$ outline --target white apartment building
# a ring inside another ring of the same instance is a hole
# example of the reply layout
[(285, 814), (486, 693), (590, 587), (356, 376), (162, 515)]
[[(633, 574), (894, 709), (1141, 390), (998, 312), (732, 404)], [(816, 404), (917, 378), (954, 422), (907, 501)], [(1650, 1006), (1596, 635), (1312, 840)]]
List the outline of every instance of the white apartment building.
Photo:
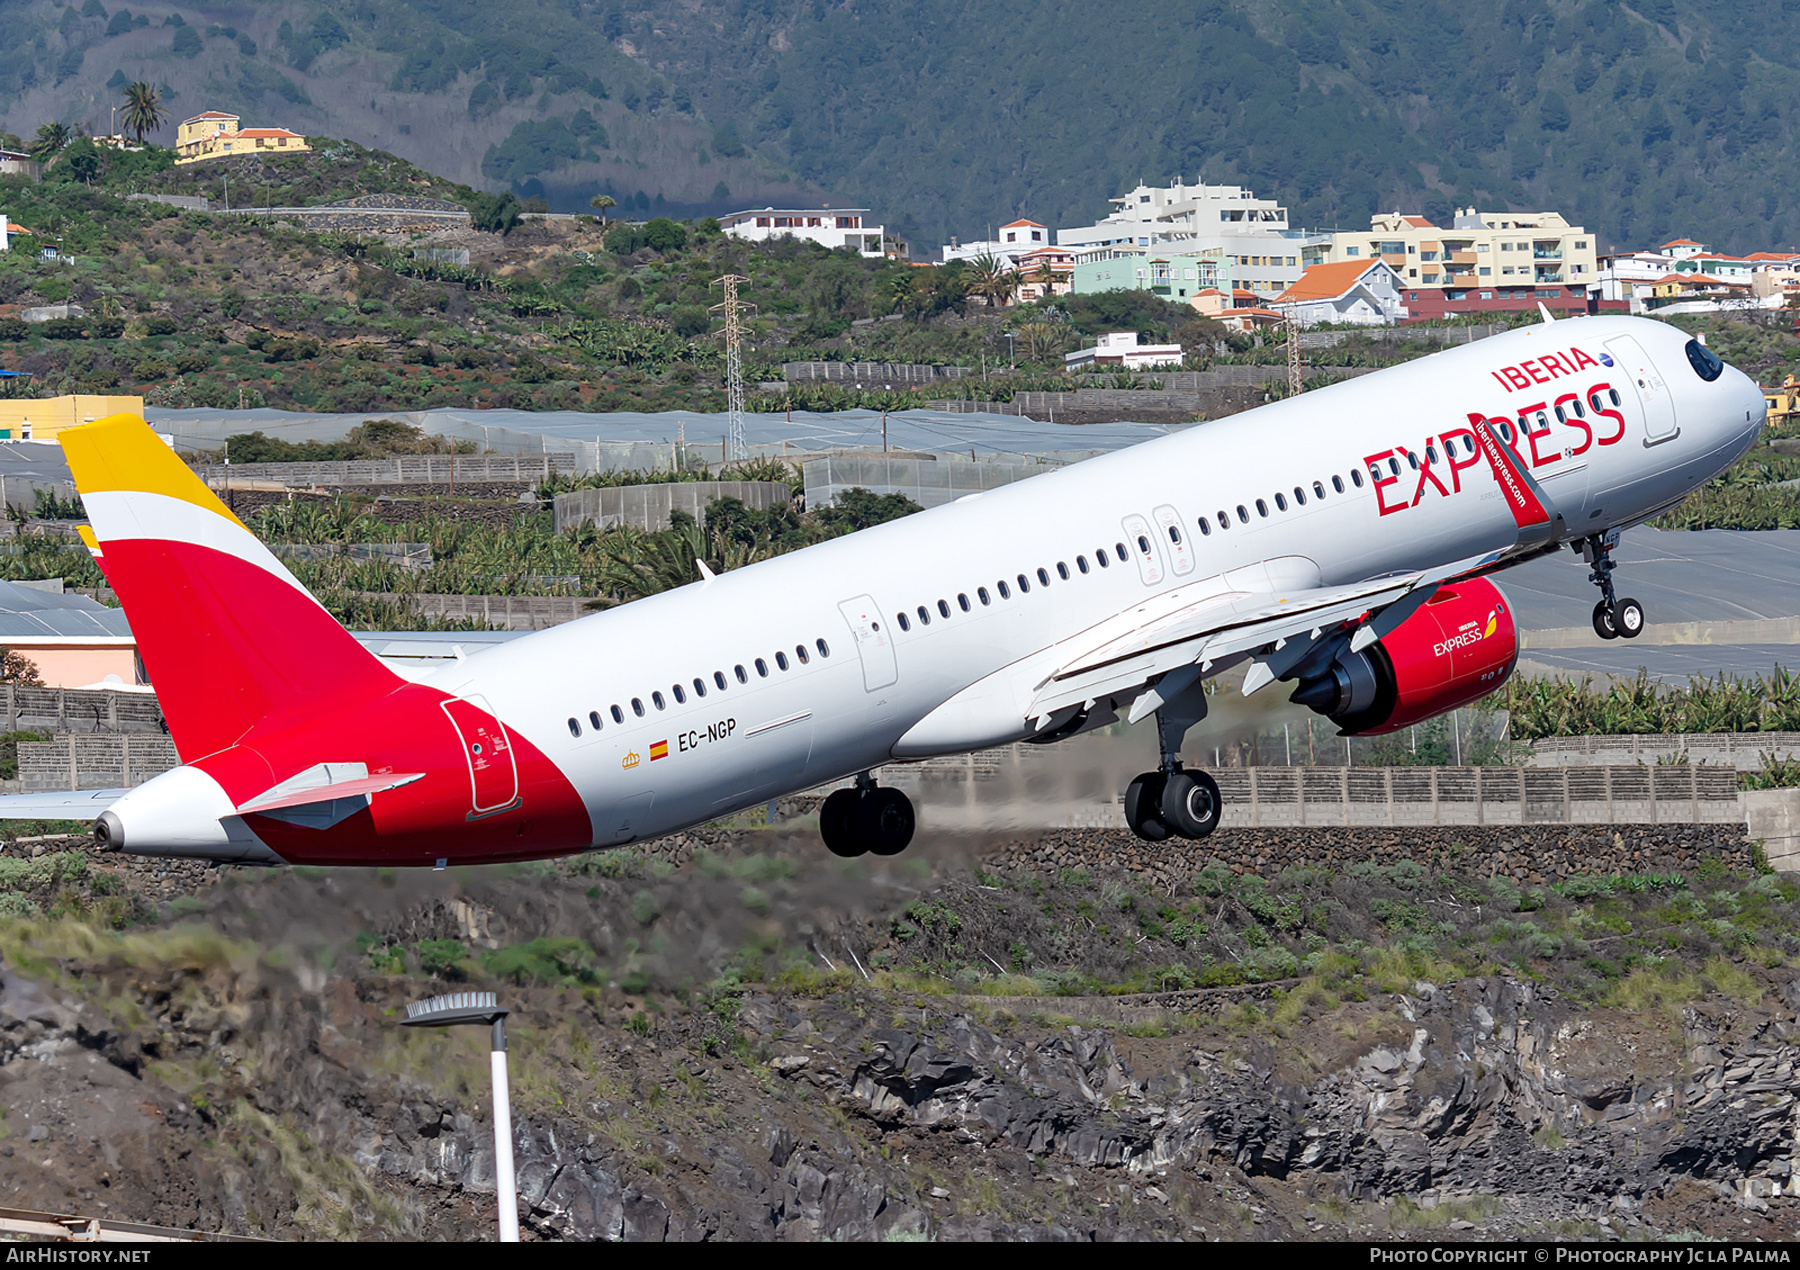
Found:
[(794, 237), (818, 243), (830, 249), (854, 250), (864, 257), (877, 258), (888, 254), (888, 242), (883, 225), (868, 223), (868, 209), (823, 207), (819, 208), (780, 209), (768, 208), (737, 212), (719, 218), (720, 227), (726, 234), (749, 241), (764, 242), (783, 237)]
[(1057, 230), (1057, 244), (1073, 251), (1078, 262), (1106, 259), (1102, 252), (1136, 251), (1148, 254), (1194, 254), (1217, 249), (1230, 260), (1235, 285), (1272, 299), (1294, 283), (1303, 271), (1303, 245), (1313, 237), (1290, 227), (1286, 208), (1270, 200), (1259, 199), (1241, 186), (1199, 184), (1187, 187), (1179, 178), (1169, 187), (1140, 186), (1111, 200), (1116, 209), (1094, 225)]
[(1044, 225), (1027, 219), (1020, 219), (1000, 227), (995, 239), (964, 243), (954, 240), (942, 249), (942, 263), (947, 264), (957, 260), (972, 261), (988, 256), (1007, 267), (1018, 268), (1022, 266), (1022, 259), (1028, 254), (1051, 246), (1054, 232)]
[(1394, 269), (1406, 288), (1497, 289), (1501, 298), (1513, 298), (1535, 287), (1591, 285), (1598, 279), (1595, 239), (1580, 226), (1570, 226), (1559, 213), (1481, 212), (1458, 208), (1451, 228), (1440, 228), (1423, 216), (1389, 213), (1372, 217), (1369, 231), (1336, 232), (1308, 248), (1308, 263), (1379, 259)]
[(0, 251), (10, 250), (10, 243), (9, 222), (6, 214), (0, 213)]
[(1595, 282), (1599, 290), (1599, 298), (1604, 301), (1624, 301), (1630, 303), (1632, 313), (1643, 313), (1643, 300), (1650, 295), (1652, 285), (1675, 270), (1675, 257), (1653, 250), (1618, 252), (1598, 258)]

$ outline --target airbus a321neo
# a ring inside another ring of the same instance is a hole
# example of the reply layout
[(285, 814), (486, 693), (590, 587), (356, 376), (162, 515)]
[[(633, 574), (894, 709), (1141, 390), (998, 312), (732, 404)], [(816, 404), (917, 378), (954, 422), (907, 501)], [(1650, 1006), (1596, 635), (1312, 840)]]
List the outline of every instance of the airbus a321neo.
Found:
[(1491, 575), (1519, 561), (1568, 549), (1586, 560), (1600, 595), (1592, 620), (1601, 638), (1636, 637), (1646, 619), (1637, 601), (1616, 594), (1610, 555), (1621, 531), (1670, 507), (1746, 452), (1764, 419), (1759, 387), (1672, 326), (1640, 318), (1590, 317), (1534, 325), (1169, 436), (495, 646), (427, 672), (397, 670), (363, 649), (139, 419), (118, 416), (60, 434), (92, 527), (88, 544), (123, 604), (183, 765), (131, 789), (4, 799), (4, 817), (95, 815), (98, 844), (127, 852), (262, 863), (436, 865), (547, 857), (662, 835), (795, 791), (856, 778), (822, 805), (821, 836), (838, 855), (899, 852), (915, 829), (908, 798), (872, 778), (883, 765), (1023, 741), (1049, 744), (1117, 721), (1156, 719), (1162, 764), (1130, 782), (1123, 809), (1143, 839), (1202, 838), (1220, 822), (1218, 785), (1179, 759), (1183, 735), (1206, 711), (1205, 678), (1247, 661), (1246, 694), (1276, 683), (1349, 734), (1391, 732), (1499, 688), (1517, 660), (1515, 616)]

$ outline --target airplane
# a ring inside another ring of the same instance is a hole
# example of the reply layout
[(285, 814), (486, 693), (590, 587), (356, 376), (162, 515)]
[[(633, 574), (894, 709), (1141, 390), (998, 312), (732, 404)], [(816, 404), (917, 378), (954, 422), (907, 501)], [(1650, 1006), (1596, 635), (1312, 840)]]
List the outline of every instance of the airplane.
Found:
[(123, 852), (251, 863), (436, 867), (557, 856), (654, 838), (802, 790), (855, 779), (823, 801), (820, 834), (832, 853), (894, 855), (914, 836), (910, 800), (874, 778), (884, 765), (1020, 742), (1052, 743), (1105, 725), (1156, 719), (1162, 761), (1125, 790), (1124, 821), (1144, 840), (1201, 839), (1220, 823), (1218, 784), (1180, 759), (1181, 738), (1206, 712), (1205, 680), (1244, 663), (1246, 695), (1278, 683), (1349, 735), (1392, 731), (1475, 700), (1505, 683), (1519, 652), (1512, 607), (1491, 576), (1517, 562), (1565, 550), (1581, 555), (1600, 594), (1592, 620), (1601, 638), (1636, 637), (1643, 607), (1615, 590), (1611, 554), (1621, 532), (1671, 507), (1746, 452), (1764, 422), (1758, 385), (1678, 329), (1650, 319), (1602, 316), (1543, 322), (1317, 390), (717, 576), (596, 614), (422, 669), (396, 669), (361, 646), (140, 419), (120, 415), (59, 434), (91, 523), (87, 545), (125, 606), (182, 764), (134, 788), (0, 799), (0, 818), (94, 816), (96, 845)]

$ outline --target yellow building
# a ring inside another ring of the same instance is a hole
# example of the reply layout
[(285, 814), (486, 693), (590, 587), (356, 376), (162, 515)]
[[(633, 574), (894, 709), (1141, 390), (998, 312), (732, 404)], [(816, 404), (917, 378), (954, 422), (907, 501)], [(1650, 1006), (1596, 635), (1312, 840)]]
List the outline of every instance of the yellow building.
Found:
[(69, 395), (54, 398), (0, 400), (0, 440), (52, 440), (63, 429), (121, 413), (144, 416), (144, 399), (136, 396)]
[(1532, 288), (1549, 285), (1589, 284), (1597, 281), (1597, 257), (1594, 236), (1555, 213), (1487, 212), (1459, 208), (1450, 228), (1441, 228), (1422, 216), (1395, 213), (1373, 216), (1369, 231), (1339, 232), (1303, 248), (1305, 265), (1381, 259), (1396, 271), (1409, 291), (1422, 288)]
[(177, 133), (177, 164), (187, 164), (211, 158), (256, 153), (301, 153), (310, 149), (304, 136), (279, 128), (242, 129), (238, 115), (209, 111), (180, 123)]
[(1794, 421), (1800, 414), (1800, 380), (1790, 373), (1779, 387), (1764, 389), (1766, 408), (1765, 426), (1775, 426)]

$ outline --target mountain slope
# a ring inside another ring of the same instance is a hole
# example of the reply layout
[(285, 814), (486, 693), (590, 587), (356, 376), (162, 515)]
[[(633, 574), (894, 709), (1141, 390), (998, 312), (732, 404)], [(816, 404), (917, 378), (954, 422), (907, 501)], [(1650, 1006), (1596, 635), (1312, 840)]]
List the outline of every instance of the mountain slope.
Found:
[(1140, 179), (1239, 181), (1292, 206), (1295, 224), (1361, 226), (1372, 212), (1400, 206), (1442, 217), (1458, 204), (1560, 209), (1613, 244), (1642, 244), (1684, 233), (1739, 252), (1800, 240), (1793, 133), (1800, 120), (1800, 11), (1777, 0), (1548, 0), (1471, 7), (1446, 0), (1212, 0), (1160, 10), (1108, 0), (1082, 6), (1040, 6), (1020, 0), (653, 0), (518, 0), (502, 9), (465, 0), (270, 0), (146, 5), (140, 13), (17, 0), (0, 21), (10, 46), (31, 52), (0, 67), (0, 120), (22, 134), (47, 117), (104, 124), (121, 75), (172, 84), (178, 115), (217, 105), (380, 146), (460, 181), (544, 189), (565, 207), (602, 188), (635, 205), (718, 210), (820, 190), (873, 207), (887, 223), (929, 245), (1023, 212), (1054, 224), (1103, 215), (1107, 198)]

